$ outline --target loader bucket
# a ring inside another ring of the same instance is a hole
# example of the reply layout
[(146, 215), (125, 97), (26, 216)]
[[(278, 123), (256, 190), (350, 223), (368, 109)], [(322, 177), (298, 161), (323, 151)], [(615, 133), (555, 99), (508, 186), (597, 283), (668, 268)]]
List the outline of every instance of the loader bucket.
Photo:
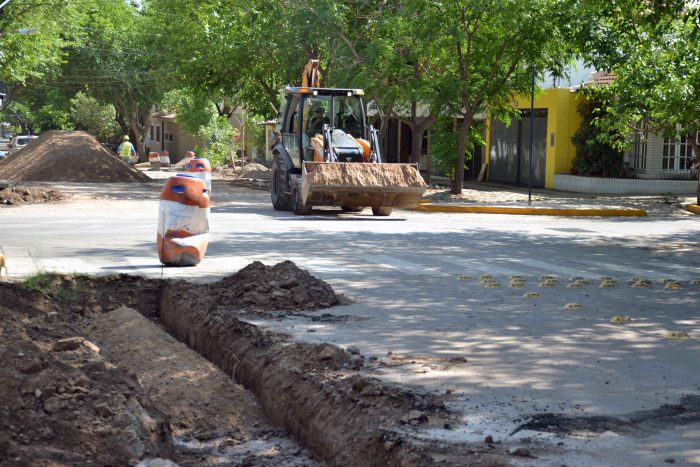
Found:
[(314, 206), (337, 206), (354, 208), (363, 207), (385, 207), (408, 208), (417, 206), (419, 200), (428, 189), (415, 164), (411, 164), (343, 162), (312, 162), (304, 161), (302, 169), (301, 196), (305, 205)]

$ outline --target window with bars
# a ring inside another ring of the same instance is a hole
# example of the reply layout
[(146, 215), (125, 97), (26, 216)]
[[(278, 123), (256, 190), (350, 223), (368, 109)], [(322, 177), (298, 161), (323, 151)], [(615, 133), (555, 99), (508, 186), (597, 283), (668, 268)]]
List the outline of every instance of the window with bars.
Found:
[(680, 136), (672, 139), (664, 139), (662, 155), (662, 169), (666, 171), (684, 171), (689, 170), (693, 164), (693, 154), (692, 147), (687, 136)]
[(647, 152), (648, 130), (645, 126), (642, 131), (638, 131), (635, 135), (632, 151), (632, 166), (635, 171), (640, 172), (645, 172), (647, 163)]

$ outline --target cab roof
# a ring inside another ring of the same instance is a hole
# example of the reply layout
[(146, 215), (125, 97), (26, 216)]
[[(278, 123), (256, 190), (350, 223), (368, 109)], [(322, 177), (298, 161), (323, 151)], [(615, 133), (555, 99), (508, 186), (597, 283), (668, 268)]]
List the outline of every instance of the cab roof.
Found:
[(327, 88), (305, 87), (285, 87), (285, 92), (289, 94), (301, 94), (324, 95), (342, 95), (363, 96), (365, 92), (361, 89), (337, 88)]

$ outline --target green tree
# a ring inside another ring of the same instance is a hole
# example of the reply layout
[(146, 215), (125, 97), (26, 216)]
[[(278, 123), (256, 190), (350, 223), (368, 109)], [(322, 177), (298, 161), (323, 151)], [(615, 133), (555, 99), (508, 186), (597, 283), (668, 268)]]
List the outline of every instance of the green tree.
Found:
[(191, 134), (197, 134), (201, 127), (209, 126), (212, 120), (217, 114), (217, 110), (214, 104), (202, 93), (195, 93), (186, 89), (174, 89), (165, 94), (161, 103), (162, 109), (169, 112), (174, 112), (177, 116), (177, 122), (184, 130)]
[(120, 129), (115, 119), (116, 113), (114, 107), (110, 104), (102, 104), (93, 97), (89, 96), (82, 92), (78, 92), (70, 102), (71, 106), (70, 116), (78, 128), (85, 130), (99, 140), (104, 141), (113, 140), (118, 134)]
[(471, 149), (469, 142), (481, 140), (480, 128), (475, 121), (475, 116), (489, 114), (506, 120), (516, 114), (510, 103), (515, 93), (530, 94), (531, 68), (535, 67), (539, 76), (546, 70), (559, 71), (568, 58), (564, 35), (569, 2), (556, 0), (497, 0), (486, 2), (479, 0), (440, 0), (426, 2), (412, 1), (411, 14), (418, 18), (415, 35), (424, 39), (428, 45), (426, 49), (435, 57), (431, 77), (437, 90), (434, 101), (448, 113), (457, 119), (454, 178), (451, 191), (456, 194), (462, 192), (466, 155)]
[[(672, 0), (580, 0), (578, 20), (573, 31), (582, 55), (597, 68), (613, 72), (617, 79), (604, 89), (609, 104), (593, 123), (603, 130), (602, 139), (614, 128), (630, 136), (622, 141), (605, 141), (622, 149), (628, 147), (635, 132), (646, 129), (671, 138), (686, 134), (696, 158), (700, 160), (700, 149), (694, 136), (700, 125), (700, 58), (700, 3), (696, 1)], [(698, 203), (700, 203), (700, 182), (698, 188)]]
[(66, 48), (67, 58), (60, 76), (44, 85), (58, 87), (71, 96), (78, 91), (82, 91), (104, 104), (111, 104), (116, 111), (116, 120), (124, 134), (128, 134), (137, 147), (143, 149), (146, 124), (152, 107), (162, 96), (162, 81), (166, 72), (152, 65), (158, 58), (157, 36), (137, 5), (126, 0), (89, 0), (82, 9), (84, 20), (81, 27), (81, 41)]
[(25, 0), (11, 0), (0, 12), (0, 81), (4, 82), (12, 95), (18, 92), (26, 85), (56, 74), (65, 56), (64, 50), (66, 46), (79, 40), (79, 27), (83, 20), (82, 7), (91, 0), (83, 2), (52, 0), (35, 1)]

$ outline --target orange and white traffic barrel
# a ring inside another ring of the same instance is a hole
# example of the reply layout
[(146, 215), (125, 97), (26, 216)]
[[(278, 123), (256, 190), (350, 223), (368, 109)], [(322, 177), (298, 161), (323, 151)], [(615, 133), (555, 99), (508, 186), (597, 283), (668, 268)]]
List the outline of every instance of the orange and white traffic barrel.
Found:
[(161, 262), (166, 265), (177, 266), (193, 266), (201, 262), (208, 246), (209, 236), (209, 224), (210, 202), (209, 192), (203, 180), (188, 174), (178, 174), (167, 180), (160, 196), (157, 241), (158, 254)]
[(188, 174), (193, 175), (203, 180), (210, 191), (211, 191), (212, 170), (210, 164), (208, 160), (204, 158), (193, 158), (188, 162), (186, 166)]
[(165, 150), (163, 150), (160, 154), (160, 163), (161, 167), (169, 168), (171, 164), (169, 155), (169, 151)]
[(160, 167), (160, 154), (157, 152), (150, 152), (148, 158), (149, 162), (152, 167)]

